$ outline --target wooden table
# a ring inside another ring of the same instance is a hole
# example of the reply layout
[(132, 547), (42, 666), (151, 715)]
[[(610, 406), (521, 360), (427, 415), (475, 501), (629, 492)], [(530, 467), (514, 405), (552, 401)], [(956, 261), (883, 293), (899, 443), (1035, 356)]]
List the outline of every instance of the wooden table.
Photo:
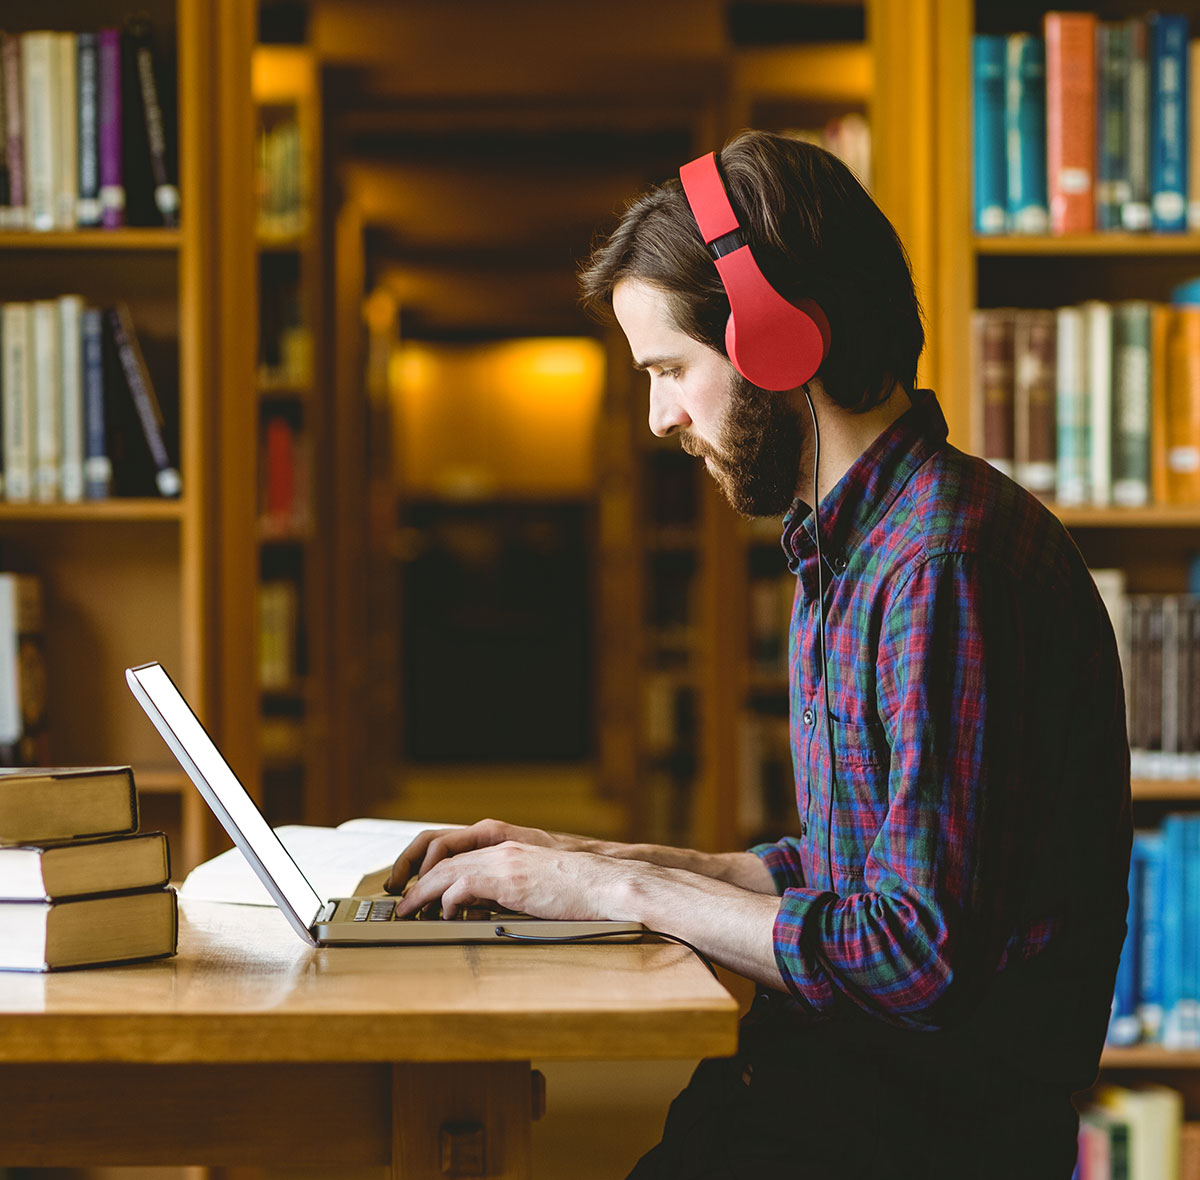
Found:
[(733, 1053), (736, 1042), (736, 1003), (687, 949), (664, 942), (561, 947), (511, 946), (310, 949), (298, 939), (276, 909), (191, 902), (181, 907), (180, 954), (163, 962), (44, 975), (0, 974), (0, 1166), (159, 1165), (390, 1165), (392, 1176), (413, 1180), (449, 1176), (529, 1177), (534, 1059), (695, 1058)]

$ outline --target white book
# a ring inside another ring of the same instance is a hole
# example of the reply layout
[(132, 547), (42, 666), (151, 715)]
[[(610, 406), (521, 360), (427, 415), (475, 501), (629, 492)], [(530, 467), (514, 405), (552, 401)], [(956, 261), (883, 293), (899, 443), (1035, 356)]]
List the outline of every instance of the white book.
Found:
[(58, 310), (56, 302), (46, 300), (33, 303), (31, 309), (33, 357), (32, 377), (34, 404), (34, 499), (44, 504), (59, 499), (61, 472), (60, 423), (61, 419), (60, 402), (61, 395)]
[(84, 459), (85, 455), (81, 318), (83, 310), (83, 299), (76, 295), (65, 295), (57, 300), (58, 316), (60, 395), (60, 488), (62, 500), (70, 502), (82, 501), (84, 493)]
[(1099, 301), (1089, 301), (1083, 304), (1087, 354), (1087, 383), (1089, 406), (1089, 443), (1090, 503), (1099, 506), (1108, 506), (1112, 501), (1112, 306)]
[(77, 109), (78, 103), (76, 77), (77, 52), (76, 33), (64, 32), (55, 35), (55, 49), (58, 55), (57, 91), (56, 98), (57, 130), (55, 141), (57, 160), (57, 200), (55, 222), (59, 229), (71, 229), (77, 227), (76, 210), (78, 187)]
[(47, 32), (31, 32), (21, 36), (21, 57), (25, 121), (25, 174), (28, 223), (33, 230), (46, 231), (55, 229), (58, 192), (58, 156), (56, 146), (59, 128), (58, 56), (55, 34)]
[(30, 305), (23, 303), (8, 303), (3, 306), (0, 339), (3, 355), (3, 460), (5, 478), (5, 496), (9, 501), (22, 502), (30, 500), (32, 495), (34, 405), (33, 401), (31, 324)]
[[(380, 894), (396, 859), (422, 831), (461, 825), (369, 818), (364, 817), (344, 822), (336, 828), (289, 824), (274, 830), (317, 893), (326, 898)], [(268, 906), (276, 906), (238, 848), (231, 849), (197, 866), (188, 874), (180, 890), (180, 898)]]
[(1090, 492), (1090, 414), (1086, 372), (1087, 353), (1083, 313), (1078, 307), (1062, 307), (1057, 310), (1056, 403), (1057, 435), (1057, 475), (1055, 497), (1060, 506), (1078, 506), (1088, 503)]

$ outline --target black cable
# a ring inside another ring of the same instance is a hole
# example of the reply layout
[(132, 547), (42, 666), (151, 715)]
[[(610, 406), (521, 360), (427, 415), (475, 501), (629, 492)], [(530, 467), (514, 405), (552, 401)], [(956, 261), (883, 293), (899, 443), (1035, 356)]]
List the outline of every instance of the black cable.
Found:
[(649, 934), (682, 945), (693, 953), (703, 964), (715, 979), (719, 979), (716, 969), (708, 957), (695, 946), (683, 938), (660, 931), (644, 928), (640, 930), (610, 930), (596, 931), (589, 934), (559, 936), (549, 935), (543, 936), (516, 933), (502, 925), (496, 925), (494, 932), (498, 938), (521, 942), (553, 944), (563, 944), (584, 943), (611, 938), (620, 938), (629, 939), (632, 935)]
[(829, 679), (825, 637), (826, 621), (823, 564), (820, 535), (819, 492), (818, 479), (820, 448), (819, 427), (812, 400), (805, 386), (803, 391), (810, 410), (814, 429), (813, 496), (814, 533), (817, 559), (819, 622), (819, 646), (822, 668), (822, 673), (824, 716), (830, 763), (830, 796), (827, 817), (827, 859), (830, 876), (830, 890), (836, 893), (834, 874), (833, 849), (833, 818), (836, 789), (836, 758), (833, 739), (832, 720), (829, 698)]

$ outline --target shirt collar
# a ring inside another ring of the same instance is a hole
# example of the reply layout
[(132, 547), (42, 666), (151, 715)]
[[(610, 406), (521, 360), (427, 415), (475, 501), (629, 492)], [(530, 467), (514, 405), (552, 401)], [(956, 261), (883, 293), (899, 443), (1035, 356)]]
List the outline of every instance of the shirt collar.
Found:
[[(947, 422), (932, 390), (916, 390), (912, 396), (912, 406), (879, 434), (820, 503), (821, 551), (827, 571), (835, 575), (844, 571), (855, 548), (878, 524), (912, 476), (945, 441), (948, 433)], [(816, 546), (812, 528), (812, 510), (798, 498), (784, 517), (782, 544), (791, 572), (798, 573), (809, 558), (815, 558)]]

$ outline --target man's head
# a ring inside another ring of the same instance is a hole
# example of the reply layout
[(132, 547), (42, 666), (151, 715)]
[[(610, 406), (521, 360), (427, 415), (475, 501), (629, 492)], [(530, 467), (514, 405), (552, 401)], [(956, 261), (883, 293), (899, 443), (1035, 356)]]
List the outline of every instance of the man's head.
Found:
[[(760, 132), (746, 132), (733, 139), (719, 154), (727, 194), (765, 278), (790, 302), (812, 299), (823, 309), (830, 323), (831, 347), (817, 375), (826, 394), (843, 409), (862, 412), (885, 400), (897, 382), (911, 393), (925, 336), (906, 256), (893, 228), (844, 164), (823, 150), (801, 142)], [(612, 309), (614, 290), (622, 280), (633, 279), (658, 289), (666, 299), (671, 318), (678, 330), (724, 355), (729, 301), (678, 180), (670, 180), (638, 198), (626, 211), (615, 231), (594, 250), (580, 277), (585, 305), (602, 315)]]

